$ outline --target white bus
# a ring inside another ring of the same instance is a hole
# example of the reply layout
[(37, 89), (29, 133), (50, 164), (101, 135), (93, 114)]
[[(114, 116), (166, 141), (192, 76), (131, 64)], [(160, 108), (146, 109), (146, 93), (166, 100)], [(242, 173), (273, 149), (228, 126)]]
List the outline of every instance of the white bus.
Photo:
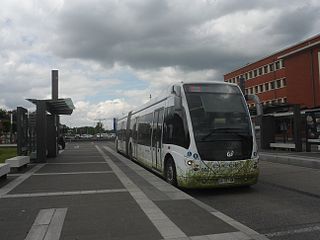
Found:
[(196, 82), (192, 83), (181, 83), (170, 86), (166, 94), (149, 102), (141, 107), (116, 120), (117, 135), (116, 140), (116, 147), (117, 151), (140, 163), (163, 176), (171, 184), (185, 188), (207, 188), (252, 185), (257, 182), (259, 172), (258, 167), (258, 158), (257, 146), (253, 127), (245, 99), (238, 85), (222, 82)]

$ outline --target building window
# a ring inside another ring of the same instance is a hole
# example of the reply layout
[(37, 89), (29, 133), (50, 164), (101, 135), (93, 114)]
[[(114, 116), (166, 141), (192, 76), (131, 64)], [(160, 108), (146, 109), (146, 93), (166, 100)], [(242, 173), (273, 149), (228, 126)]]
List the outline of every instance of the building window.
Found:
[(281, 80), (279, 79), (280, 80), (276, 80), (276, 88), (281, 88), (282, 87), (281, 84)]
[(249, 79), (248, 78), (248, 73), (245, 73), (245, 80)]
[(250, 94), (254, 94), (254, 90), (251, 86), (250, 90)]
[(257, 69), (255, 69), (254, 72), (254, 77), (257, 77)]
[(280, 69), (280, 62), (278, 60), (275, 64), (275, 68), (276, 70)]
[(269, 68), (270, 72), (274, 71), (274, 64), (272, 63), (273, 64), (269, 64)]
[(265, 83), (265, 91), (269, 91), (269, 83)]
[(255, 86), (255, 93), (258, 93), (259, 92), (258, 87), (259, 86)]
[(287, 97), (283, 98), (282, 102), (283, 100), (283, 103), (287, 103), (287, 98), (285, 98)]
[(263, 92), (263, 85), (259, 85), (259, 92)]
[(259, 68), (259, 75), (262, 75), (263, 73), (263, 69), (262, 68), (263, 67)]
[(248, 95), (248, 89), (245, 89), (245, 95)]
[(268, 65), (266, 66), (264, 66), (264, 74), (267, 74), (268, 72)]
[(249, 74), (249, 79), (253, 78), (252, 77), (252, 71), (250, 71)]
[(282, 58), (280, 61), (280, 68), (284, 68), (284, 60)]
[(273, 80), (271, 83), (270, 81), (270, 90), (276, 89), (275, 88), (275, 84)]

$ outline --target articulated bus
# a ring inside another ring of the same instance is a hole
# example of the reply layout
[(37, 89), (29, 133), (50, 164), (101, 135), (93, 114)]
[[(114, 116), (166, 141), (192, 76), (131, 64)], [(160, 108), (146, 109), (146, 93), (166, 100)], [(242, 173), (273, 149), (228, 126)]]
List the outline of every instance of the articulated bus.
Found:
[(239, 87), (235, 84), (220, 82), (203, 82), (185, 83), (184, 82), (170, 86), (166, 94), (152, 100), (139, 108), (132, 111), (116, 121), (117, 135), (115, 144), (117, 151), (140, 163), (146, 167), (162, 175), (169, 184), (185, 188), (209, 188), (239, 186), (250, 186), (257, 182), (259, 172), (258, 167), (258, 154), (254, 131), (246, 101)]

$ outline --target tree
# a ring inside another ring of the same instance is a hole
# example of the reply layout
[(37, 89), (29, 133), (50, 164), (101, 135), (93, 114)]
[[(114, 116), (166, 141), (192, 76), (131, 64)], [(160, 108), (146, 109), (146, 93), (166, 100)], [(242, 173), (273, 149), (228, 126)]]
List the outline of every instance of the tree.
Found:
[(0, 120), (5, 118), (7, 115), (8, 114), (6, 110), (0, 108)]

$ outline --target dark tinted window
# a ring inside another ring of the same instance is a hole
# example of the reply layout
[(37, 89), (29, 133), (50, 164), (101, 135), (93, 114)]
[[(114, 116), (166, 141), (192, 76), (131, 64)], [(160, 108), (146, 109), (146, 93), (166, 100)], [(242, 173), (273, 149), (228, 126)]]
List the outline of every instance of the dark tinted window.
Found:
[(188, 148), (190, 143), (190, 139), (184, 110), (183, 111), (175, 112), (172, 106), (171, 108), (167, 108), (165, 111), (164, 125), (163, 134), (163, 143), (179, 145), (185, 148)]
[(138, 141), (137, 139), (138, 144), (149, 146), (151, 145), (151, 130), (153, 117), (153, 113), (152, 113), (139, 117), (138, 126)]

